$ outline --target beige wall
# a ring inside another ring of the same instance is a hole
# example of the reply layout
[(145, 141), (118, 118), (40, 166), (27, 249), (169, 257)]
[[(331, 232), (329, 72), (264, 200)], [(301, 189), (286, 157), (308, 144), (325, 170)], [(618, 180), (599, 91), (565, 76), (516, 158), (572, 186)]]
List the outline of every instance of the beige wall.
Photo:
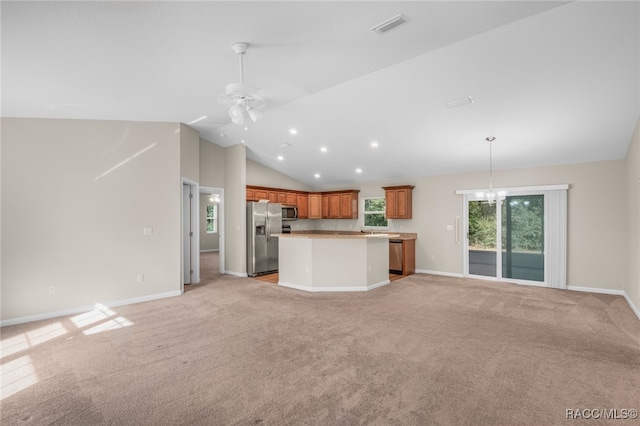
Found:
[[(68, 312), (89, 307), (97, 302), (108, 303), (179, 294), (181, 274), (180, 255), (180, 223), (181, 205), (179, 124), (111, 121), (2, 118), (2, 289), (2, 319), (44, 317), (52, 313)], [(143, 235), (144, 227), (153, 227), (153, 235)], [(144, 281), (137, 282), (137, 274), (144, 274)], [(49, 294), (49, 286), (55, 286), (55, 294)]]
[(184, 124), (180, 124), (180, 168), (181, 176), (195, 182), (199, 182), (200, 175), (199, 168), (200, 163), (199, 158), (200, 142), (199, 133), (195, 130)]
[(627, 262), (627, 275), (624, 289), (631, 302), (635, 307), (637, 316), (640, 316), (640, 120), (639, 118), (626, 159), (626, 180), (628, 247), (626, 260)]
[(258, 163), (248, 159), (246, 161), (246, 179), (247, 185), (262, 186), (276, 188), (306, 191), (312, 190), (312, 187), (290, 177)]
[(199, 157), (200, 181), (199, 179), (200, 186), (220, 188), (224, 188), (225, 166), (225, 149), (218, 145), (207, 140), (201, 138), (199, 144), (200, 144)]
[[(625, 279), (626, 259), (624, 253), (626, 229), (626, 211), (619, 206), (625, 206), (624, 161), (604, 162), (509, 170), (494, 171), (494, 185), (498, 187), (529, 186), (559, 184), (569, 184), (568, 199), (568, 215), (567, 280), (569, 286), (588, 287), (620, 290)], [(455, 190), (481, 188), (487, 185), (487, 172), (422, 178), (415, 181), (414, 198), (414, 219), (406, 223), (418, 234), (416, 268), (457, 274), (463, 272), (462, 244), (456, 244), (454, 231), (447, 231), (447, 225), (454, 225), (456, 216), (463, 216), (463, 195), (455, 195)]]
[(225, 272), (234, 275), (246, 275), (247, 270), (246, 265), (246, 149), (244, 145), (238, 144), (225, 148), (225, 197), (224, 201), (225, 211)]
[(200, 250), (202, 251), (219, 250), (219, 232), (211, 233), (207, 233), (207, 227), (206, 208), (208, 204), (217, 204), (210, 201), (211, 196), (207, 194), (208, 195), (200, 195), (200, 223), (199, 227), (200, 243)]

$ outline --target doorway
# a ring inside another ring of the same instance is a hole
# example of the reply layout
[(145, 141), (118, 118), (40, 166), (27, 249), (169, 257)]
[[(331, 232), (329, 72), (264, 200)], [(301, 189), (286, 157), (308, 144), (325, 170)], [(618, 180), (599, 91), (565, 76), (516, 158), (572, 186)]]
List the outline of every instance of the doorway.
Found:
[[(215, 187), (199, 187), (200, 212), (199, 231), (200, 238), (199, 251), (201, 262), (207, 262), (201, 264), (203, 270), (216, 270), (221, 274), (225, 273), (224, 214), (224, 189)], [(208, 264), (215, 261), (216, 265)]]
[(492, 203), (466, 196), (466, 267), (465, 275), (503, 279), (511, 281), (522, 281), (528, 284), (539, 285), (545, 281), (545, 210), (543, 194), (519, 194), (503, 197)]

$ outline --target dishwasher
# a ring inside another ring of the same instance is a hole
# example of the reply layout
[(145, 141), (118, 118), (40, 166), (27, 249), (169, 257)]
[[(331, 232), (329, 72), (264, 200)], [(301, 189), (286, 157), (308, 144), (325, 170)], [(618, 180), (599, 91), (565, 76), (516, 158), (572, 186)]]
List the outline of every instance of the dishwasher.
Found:
[(402, 244), (402, 240), (398, 239), (389, 239), (389, 267), (390, 273), (401, 274), (403, 273), (402, 260), (403, 262)]

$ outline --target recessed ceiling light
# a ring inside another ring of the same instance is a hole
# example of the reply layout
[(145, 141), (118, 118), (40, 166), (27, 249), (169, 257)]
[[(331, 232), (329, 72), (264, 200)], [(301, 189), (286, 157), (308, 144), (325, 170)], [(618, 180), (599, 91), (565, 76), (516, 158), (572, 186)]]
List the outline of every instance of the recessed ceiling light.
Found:
[(295, 135), (297, 134), (297, 130), (295, 128), (291, 128), (289, 131), (290, 134)]
[(379, 145), (380, 144), (376, 141), (372, 141), (370, 144), (371, 147), (373, 148), (377, 148)]
[(354, 171), (357, 173), (362, 173), (362, 169), (360, 168), (358, 168)]
[(280, 162), (281, 161), (285, 158), (281, 155), (278, 155), (277, 158)]
[(292, 146), (291, 144), (285, 142), (285, 143), (278, 144), (277, 147), (283, 149), (284, 149), (288, 148)]
[(244, 129), (246, 131), (248, 131), (248, 127), (245, 126)]
[(241, 143), (244, 144), (245, 144), (245, 139), (241, 139)]
[(315, 173), (314, 176), (316, 178), (320, 178), (320, 174), (319, 173)]
[(320, 151), (324, 153), (328, 151), (329, 150), (325, 147), (321, 147), (320, 150)]

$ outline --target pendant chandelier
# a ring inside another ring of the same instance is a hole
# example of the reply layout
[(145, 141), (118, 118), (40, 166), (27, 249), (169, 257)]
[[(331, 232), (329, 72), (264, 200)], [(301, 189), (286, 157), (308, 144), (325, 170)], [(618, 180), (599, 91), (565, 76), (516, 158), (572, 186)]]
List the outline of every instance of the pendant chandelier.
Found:
[(501, 191), (495, 192), (493, 188), (493, 184), (492, 180), (493, 176), (492, 151), (492, 142), (497, 138), (491, 136), (484, 138), (489, 144), (489, 187), (488, 192), (477, 192), (475, 197), (485, 200), (489, 204), (494, 204), (497, 200), (502, 199), (506, 195), (506, 191)]
[(244, 83), (244, 78), (243, 57), (249, 45), (243, 42), (233, 43), (233, 50), (239, 57), (240, 83), (232, 83), (226, 86), (226, 91), (218, 96), (218, 103), (229, 107), (228, 113), (233, 123), (241, 125), (244, 124), (246, 117), (250, 118), (254, 123), (262, 117), (262, 110), (267, 102), (258, 92), (258, 88), (248, 84)]

